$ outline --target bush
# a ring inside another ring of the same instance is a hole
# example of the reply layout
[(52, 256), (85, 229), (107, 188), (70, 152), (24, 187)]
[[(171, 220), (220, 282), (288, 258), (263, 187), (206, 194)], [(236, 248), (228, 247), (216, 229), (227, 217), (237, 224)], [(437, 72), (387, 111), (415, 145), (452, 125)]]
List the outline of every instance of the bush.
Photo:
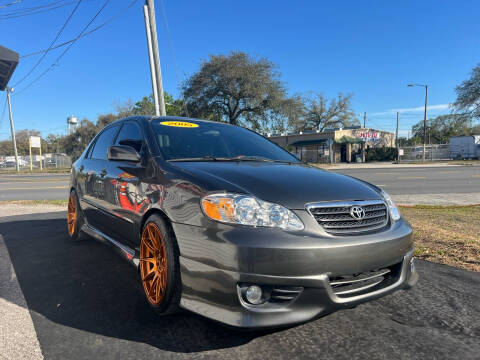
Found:
[(370, 148), (366, 149), (366, 162), (377, 161), (393, 161), (396, 159), (397, 155), (397, 149), (392, 147), (383, 147), (379, 148)]

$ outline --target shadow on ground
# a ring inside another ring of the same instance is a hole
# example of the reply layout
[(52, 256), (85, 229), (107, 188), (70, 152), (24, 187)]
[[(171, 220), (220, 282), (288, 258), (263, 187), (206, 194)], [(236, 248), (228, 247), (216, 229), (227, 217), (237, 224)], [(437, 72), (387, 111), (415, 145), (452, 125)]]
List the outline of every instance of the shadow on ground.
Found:
[(147, 343), (159, 349), (176, 352), (197, 352), (239, 346), (262, 334), (239, 332), (185, 311), (177, 315), (162, 317), (154, 314), (145, 301), (135, 268), (119, 257), (109, 246), (91, 239), (73, 243), (68, 237), (65, 218), (57, 216), (56, 218), (33, 220), (15, 220), (0, 224), (0, 229), (2, 234), (30, 311), (35, 312), (55, 323), (92, 333), (131, 341)]

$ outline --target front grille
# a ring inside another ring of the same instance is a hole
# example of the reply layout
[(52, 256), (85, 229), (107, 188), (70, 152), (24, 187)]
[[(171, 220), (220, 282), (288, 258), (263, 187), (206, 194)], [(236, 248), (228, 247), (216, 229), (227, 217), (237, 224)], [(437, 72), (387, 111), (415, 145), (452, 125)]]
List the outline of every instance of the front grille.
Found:
[[(326, 232), (333, 234), (357, 234), (382, 230), (388, 223), (388, 210), (386, 204), (380, 200), (372, 201), (331, 202), (322, 203), (308, 204), (307, 208), (310, 213), (323, 228)], [(359, 207), (363, 209), (364, 215), (360, 220), (351, 215), (351, 211), (352, 207)]]
[(401, 263), (389, 267), (352, 275), (338, 276), (330, 276), (330, 285), (334, 294), (341, 298), (347, 298), (365, 294), (388, 286), (397, 281), (401, 270)]

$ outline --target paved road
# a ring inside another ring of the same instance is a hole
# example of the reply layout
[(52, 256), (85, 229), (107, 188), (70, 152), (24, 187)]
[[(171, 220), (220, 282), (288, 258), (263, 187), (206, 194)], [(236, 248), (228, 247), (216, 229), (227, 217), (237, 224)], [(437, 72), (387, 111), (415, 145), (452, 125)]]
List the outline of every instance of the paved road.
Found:
[[(457, 166), (459, 167), (412, 168), (390, 169), (365, 169), (333, 170), (336, 172), (345, 174), (359, 178), (380, 186), (392, 195), (461, 193), (465, 194), (480, 193), (480, 167)], [(68, 175), (57, 175), (0, 175), (0, 200), (28, 200), (51, 199), (67, 199)]]
[[(420, 277), (419, 285), (408, 291), (401, 291), (350, 310), (341, 311), (299, 326), (281, 330), (257, 332), (239, 332), (188, 312), (166, 317), (156, 317), (144, 301), (135, 270), (106, 245), (94, 240), (73, 243), (67, 238), (64, 214), (52, 213), (0, 218), (0, 233), (8, 251), (0, 252), (0, 262), (9, 272), (0, 283), (0, 299), (19, 306), (18, 310), (30, 315), (32, 327), (23, 315), (14, 323), (0, 322), (0, 332), (8, 332), (4, 340), (15, 339), (4, 344), (0, 341), (0, 354), (8, 358), (15, 358), (12, 353), (2, 352), (2, 345), (11, 351), (25, 351), (23, 344), (26, 340), (29, 346), (39, 346), (45, 359), (206, 359), (263, 359), (268, 358), (291, 359), (413, 359), (477, 359), (480, 352), (480, 274), (422, 261), (417, 261)], [(33, 337), (14, 336), (21, 329), (38, 337), (38, 344)], [(13, 288), (21, 288), (25, 300), (19, 301), (18, 294), (11, 294)], [(29, 349), (31, 354), (36, 354), (34, 349)], [(20, 286), (12, 286), (16, 281)]]
[(0, 201), (11, 200), (50, 200), (67, 199), (68, 195), (67, 193), (69, 174), (22, 175), (8, 175), (0, 174)]
[(379, 186), (391, 194), (433, 194), (456, 193), (476, 193), (480, 192), (480, 167), (459, 166), (423, 168), (418, 167), (395, 169), (351, 169), (335, 170), (335, 172), (346, 174), (369, 182)]

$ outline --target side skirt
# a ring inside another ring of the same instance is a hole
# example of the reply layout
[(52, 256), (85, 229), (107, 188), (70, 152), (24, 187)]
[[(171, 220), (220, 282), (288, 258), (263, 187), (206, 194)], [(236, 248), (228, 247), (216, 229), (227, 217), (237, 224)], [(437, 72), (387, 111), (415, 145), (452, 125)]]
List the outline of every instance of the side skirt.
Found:
[(84, 224), (81, 229), (84, 232), (90, 236), (98, 240), (113, 246), (119, 254), (136, 268), (138, 268), (140, 262), (139, 258), (139, 254), (133, 249), (121, 243), (88, 224)]

